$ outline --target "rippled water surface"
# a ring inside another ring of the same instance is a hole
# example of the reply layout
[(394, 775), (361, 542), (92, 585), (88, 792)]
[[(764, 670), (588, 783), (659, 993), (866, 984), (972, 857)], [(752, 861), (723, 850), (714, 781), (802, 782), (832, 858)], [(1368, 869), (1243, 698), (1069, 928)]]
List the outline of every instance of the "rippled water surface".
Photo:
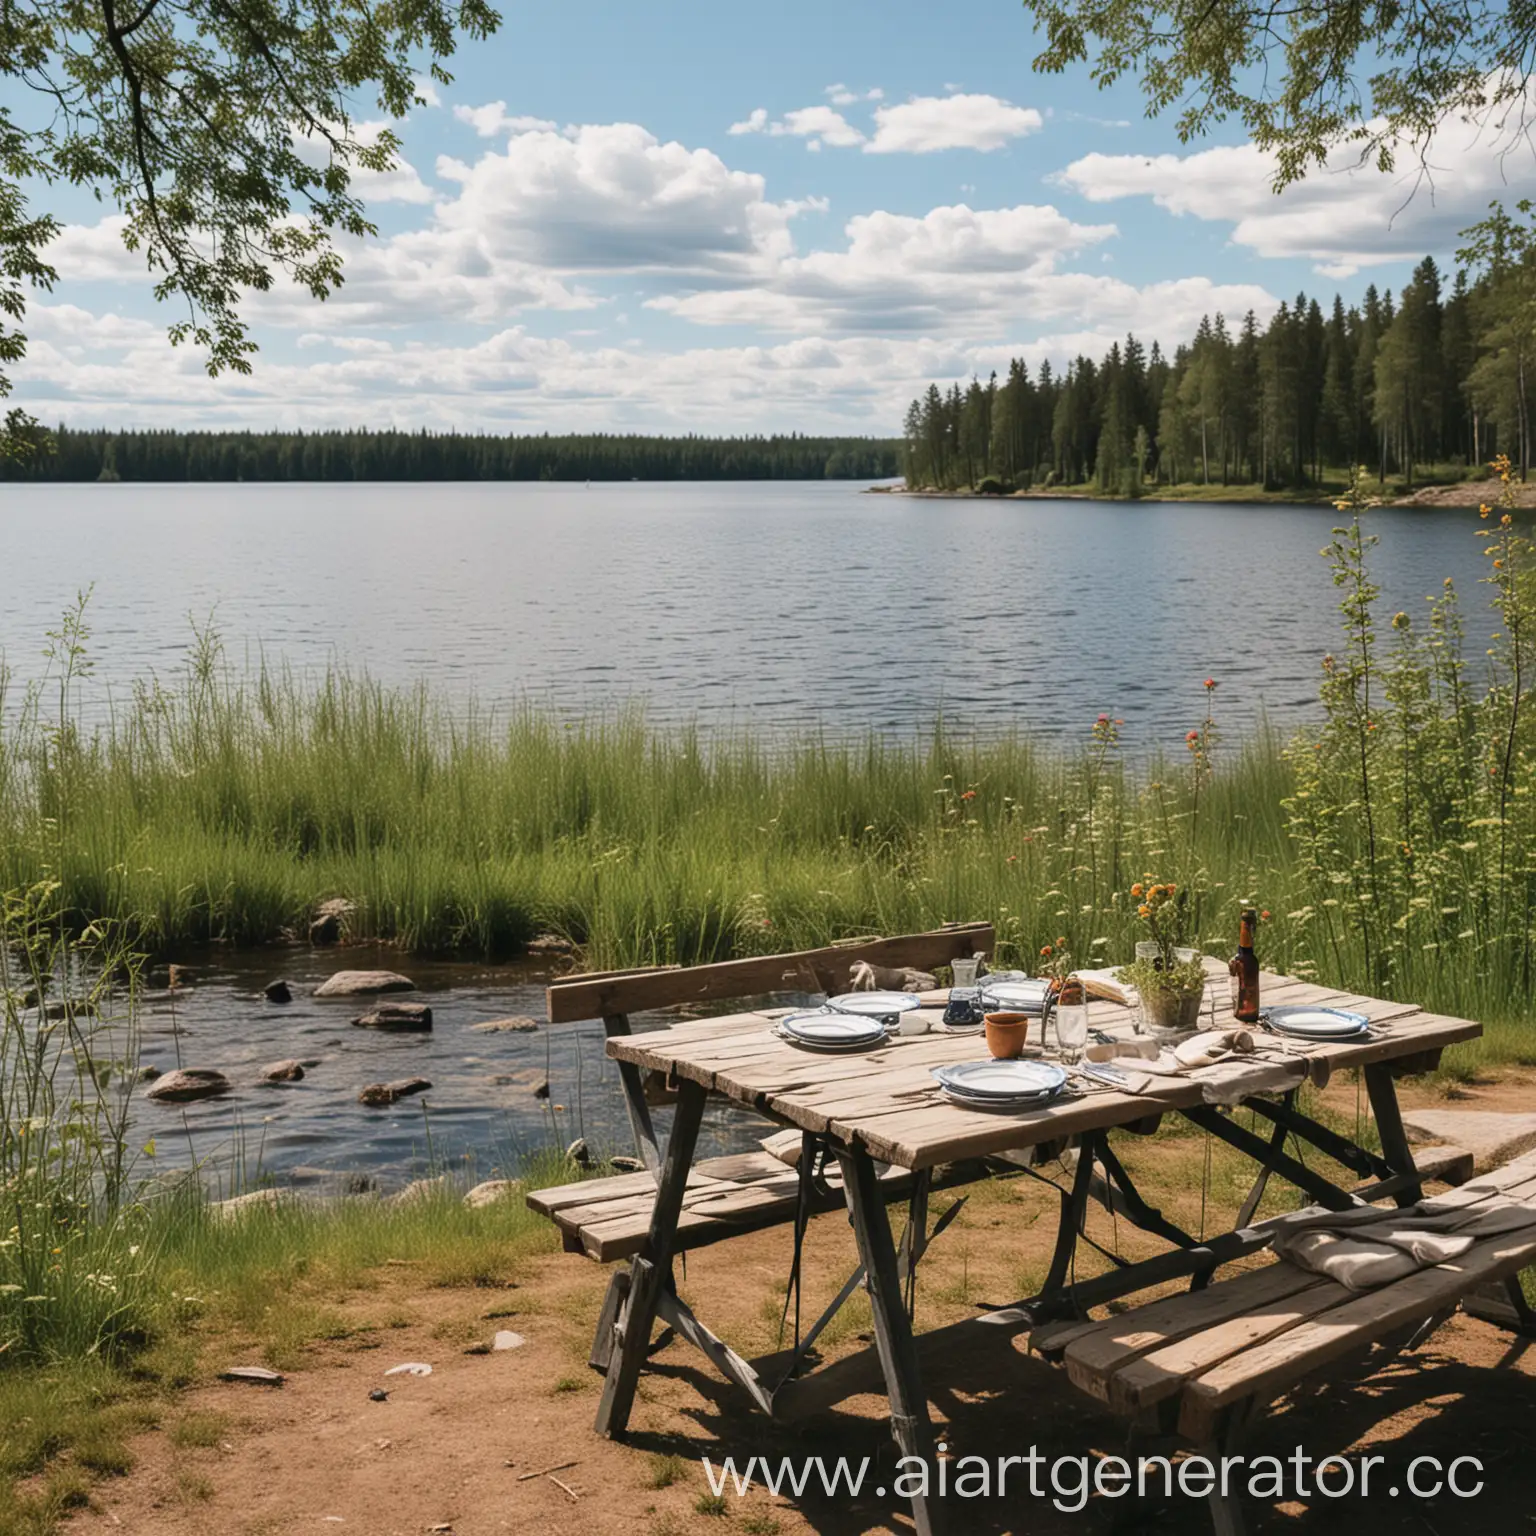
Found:
[[(447, 1162), (480, 1179), (515, 1169), (524, 1155), (586, 1137), (594, 1151), (633, 1152), (615, 1065), (604, 1056), (601, 1023), (549, 1027), (545, 1021), (546, 970), (530, 965), (485, 966), (406, 959), (391, 952), (349, 947), (322, 951), (296, 946), (244, 953), (212, 952), (189, 955), (191, 985), (150, 993), (140, 1026), (142, 1062), (166, 1072), (180, 1065), (216, 1068), (230, 1079), (233, 1091), (222, 1097), (184, 1105), (157, 1104), (135, 1090), (131, 1101), (135, 1146), (153, 1137), (159, 1166), (207, 1165), (210, 1184), (238, 1185), (262, 1176), (316, 1183), (364, 1169), (388, 1186)], [(378, 968), (405, 971), (419, 988), (405, 997), (432, 1007), (433, 1030), (398, 1034), (352, 1024), (373, 1005), (369, 998), (314, 998), (313, 990), (332, 970)], [(768, 1128), (713, 1104), (702, 1138), (708, 1151), (737, 1150)], [(364, 1108), (356, 1096), (368, 1083), (427, 1078), (432, 1090), (383, 1109)], [(302, 1082), (266, 1084), (261, 1067), (290, 1057), (309, 1063)], [(533, 1032), (478, 1032), (475, 1024), (524, 1015), (539, 1024)], [(283, 1006), (266, 1001), (264, 985), (280, 976), (290, 981), (295, 1000)]]
[[(1217, 675), (1224, 724), (1241, 729), (1264, 709), (1284, 724), (1313, 707), (1319, 658), (1336, 640), (1336, 595), (1318, 554), (1338, 516), (1328, 508), (912, 499), (864, 494), (850, 484), (769, 484), (0, 486), (0, 651), (22, 677), (35, 674), (43, 635), (78, 588), (92, 583), (98, 708), (107, 685), (176, 667), (185, 653), (189, 615), (215, 615), (235, 661), (262, 652), (312, 670), (338, 658), (394, 682), (428, 678), (456, 696), (498, 705), (536, 695), (568, 713), (643, 696), (655, 720), (906, 733), (931, 725), (938, 711), (971, 726), (1074, 735), (1102, 708), (1125, 718), (1128, 747), (1178, 743), (1200, 709), (1200, 679)], [(1406, 508), (1370, 513), (1386, 609), (1420, 610), (1447, 574), (1470, 586), (1481, 574), (1469, 513)]]

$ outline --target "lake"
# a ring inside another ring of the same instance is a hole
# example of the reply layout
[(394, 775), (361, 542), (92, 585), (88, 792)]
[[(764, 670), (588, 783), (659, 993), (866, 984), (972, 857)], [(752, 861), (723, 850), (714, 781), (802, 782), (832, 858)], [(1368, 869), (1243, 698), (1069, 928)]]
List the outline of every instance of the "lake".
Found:
[[(314, 672), (337, 660), (393, 682), (429, 679), (457, 700), (500, 706), (533, 698), (569, 715), (643, 699), (652, 720), (777, 730), (918, 733), (942, 714), (961, 727), (1079, 741), (1100, 709), (1122, 717), (1131, 752), (1178, 745), (1203, 711), (1202, 679), (1217, 677), (1220, 722), (1231, 735), (1251, 727), (1262, 713), (1288, 727), (1314, 710), (1320, 657), (1338, 642), (1336, 595), (1319, 554), (1339, 516), (1330, 508), (1030, 500), (949, 500), (867, 495), (850, 483), (0, 486), (5, 603), (0, 608), (0, 652), (22, 680), (38, 675), (43, 636), (78, 589), (92, 585), (93, 708), (146, 672), (171, 673), (185, 655), (191, 617), (215, 620), (236, 666), (265, 657)], [(1384, 607), (1420, 614), (1447, 574), (1457, 578), (1474, 618), (1468, 643), (1484, 645), (1476, 516), (1465, 511), (1413, 508), (1370, 513)]]
[[(1217, 713), (1230, 740), (1267, 716), (1287, 728), (1314, 712), (1320, 657), (1339, 642), (1337, 596), (1319, 553), (1339, 517), (1329, 508), (924, 499), (864, 494), (849, 484), (775, 484), (150, 486), (0, 487), (0, 651), (22, 681), (40, 675), (43, 638), (77, 590), (91, 585), (93, 675), (81, 700), (98, 719), (134, 679), (182, 665), (192, 618), (215, 618), (236, 667), (266, 657), (315, 674), (335, 660), (401, 684), (426, 679), (458, 702), (503, 706), (534, 698), (567, 716), (642, 700), (653, 720), (782, 732), (922, 732), (939, 717), (985, 733), (1015, 729), (1078, 743), (1101, 708), (1122, 717), (1130, 752), (1177, 747), (1203, 710), (1203, 678), (1218, 678)], [(144, 1060), (221, 1068), (237, 1083), (230, 1098), (174, 1110), (135, 1100), (135, 1126), (167, 1164), (210, 1158), (220, 1180), (240, 1153), (250, 1169), (305, 1180), (362, 1168), (395, 1185), (445, 1156), (486, 1177), (529, 1150), (586, 1135), (603, 1148), (631, 1150), (600, 1027), (545, 1028), (540, 970), (382, 959), (414, 976), (437, 1017), (431, 1036), (391, 1036), (350, 1026), (358, 1007), (308, 996), (328, 971), (371, 963), (356, 951), (293, 949), (178, 956), (197, 967), (191, 990), (150, 999)], [(1468, 598), (1470, 655), (1487, 643), (1475, 514), (1418, 508), (1370, 513), (1384, 611), (1420, 612), (1450, 574)], [(366, 1083), (419, 1074), (434, 1091), (389, 1110), (363, 1110), (355, 1094)], [(704, 1135), (711, 1150), (734, 1149), (758, 1134), (744, 1117), (716, 1112)], [(302, 1084), (259, 1086), (259, 1066), (285, 1056), (318, 1061)], [(477, 1034), (474, 1023), (519, 1013), (541, 1020), (537, 1033)], [(295, 982), (296, 1002), (274, 1008), (261, 991), (278, 974)]]

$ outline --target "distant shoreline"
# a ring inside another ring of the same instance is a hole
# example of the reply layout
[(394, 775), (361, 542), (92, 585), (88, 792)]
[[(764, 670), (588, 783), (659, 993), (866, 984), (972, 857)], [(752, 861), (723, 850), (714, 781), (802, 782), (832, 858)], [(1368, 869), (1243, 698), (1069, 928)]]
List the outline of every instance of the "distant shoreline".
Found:
[[(1335, 490), (1268, 491), (1254, 485), (1208, 486), (1198, 484), (1150, 488), (1139, 498), (1100, 492), (1087, 487), (1037, 488), (995, 493), (979, 493), (970, 489), (909, 489), (903, 485), (879, 485), (867, 487), (865, 494), (894, 495), (919, 499), (999, 501), (1036, 500), (1076, 500), (1110, 503), (1150, 502), (1196, 504), (1204, 502), (1224, 504), (1332, 506), (1339, 492)], [(1503, 488), (1498, 481), (1488, 480), (1422, 487), (1410, 493), (1386, 497), (1378, 504), (1390, 507), (1416, 507), (1476, 510), (1480, 505), (1496, 503)], [(1516, 507), (1536, 508), (1536, 480), (1514, 487)]]

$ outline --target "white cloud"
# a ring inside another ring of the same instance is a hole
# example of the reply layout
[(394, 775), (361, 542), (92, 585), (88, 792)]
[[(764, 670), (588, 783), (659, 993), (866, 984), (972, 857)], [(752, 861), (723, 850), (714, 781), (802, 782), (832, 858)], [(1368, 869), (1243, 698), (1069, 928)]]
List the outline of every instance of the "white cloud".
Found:
[(735, 136), (763, 132), (767, 129), (769, 114), (765, 108), (756, 108), (749, 115), (747, 119), (733, 124), (728, 129), (729, 134)]
[(1011, 355), (1058, 362), (1081, 350), (1098, 356), (1118, 333), (1111, 327), (1068, 330), (1040, 339), (993, 339), (984, 344), (931, 338), (805, 337), (768, 345), (693, 348), (672, 353), (535, 336), (515, 326), (463, 345), (309, 334), (301, 363), (262, 356), (252, 377), (237, 384), (209, 380), (194, 352), (170, 348), (158, 326), (63, 306), (38, 305), (28, 325), (35, 344), (16, 376), (32, 407), (47, 419), (82, 424), (318, 427), (360, 425), (503, 431), (623, 430), (664, 431), (818, 430), (881, 433), (896, 431), (907, 402), (935, 379), (946, 381), (1004, 370)]
[(660, 141), (636, 124), (575, 127), (560, 134), (540, 130), (513, 134), (504, 150), (486, 153), (472, 165), (440, 158), (437, 174), (460, 185), (457, 196), (436, 206), (437, 233), (474, 232), (499, 260), (524, 262), (561, 273), (650, 272), (682, 277), (745, 275), (791, 250), (788, 222), (799, 207), (768, 202), (762, 176), (732, 170), (713, 152)]
[(1323, 275), (1342, 279), (1369, 265), (1417, 259), (1427, 251), (1453, 250), (1460, 231), (1483, 216), (1490, 200), (1509, 197), (1511, 187), (1536, 172), (1536, 152), (1516, 127), (1518, 103), (1490, 123), (1447, 122), (1436, 137), (1423, 166), (1411, 152), (1401, 154), (1399, 168), (1385, 175), (1346, 150), (1335, 153), (1328, 165), (1277, 195), (1272, 189), (1275, 158), (1249, 145), (1211, 148), (1187, 155), (1088, 155), (1073, 162), (1051, 179), (1097, 203), (1144, 195), (1171, 213), (1232, 225), (1231, 240), (1266, 257), (1312, 259)]
[(846, 226), (847, 245), (841, 251), (815, 251), (781, 260), (766, 280), (735, 287), (716, 285), (650, 299), (649, 307), (696, 324), (752, 326), (768, 331), (827, 336), (950, 336), (988, 338), (1043, 326), (1103, 326), (1111, 336), (1129, 329), (1168, 342), (1183, 338), (1203, 314), (1220, 310), (1235, 316), (1251, 308), (1266, 318), (1277, 303), (1267, 291), (1254, 285), (1220, 285), (1200, 277), (1139, 288), (1106, 275), (1063, 270), (1062, 259), (1101, 244), (1118, 233), (1113, 225), (1079, 225), (1050, 206), (977, 211), (960, 206), (933, 210), (922, 218), (879, 212), (854, 218)]
[(863, 101), (878, 101), (883, 99), (884, 91), (877, 86), (861, 94), (840, 82), (826, 88), (824, 92), (834, 106), (848, 106), (857, 104)]
[(471, 126), (480, 137), (490, 138), (506, 133), (537, 131), (553, 132), (557, 126), (554, 122), (526, 115), (508, 115), (505, 101), (497, 101), (478, 106), (455, 105), (454, 118)]
[(1033, 108), (1020, 108), (992, 95), (953, 94), (946, 97), (916, 97), (902, 103), (882, 106), (875, 111), (876, 135), (864, 146), (867, 153), (928, 153), (947, 149), (964, 148), (988, 152), (1004, 147), (1009, 141), (1038, 131), (1044, 123), (1041, 114)]
[(787, 112), (782, 120), (772, 123), (767, 131), (774, 136), (796, 136), (823, 142), (834, 147), (851, 147), (864, 143), (865, 137), (863, 133), (849, 124), (842, 114), (830, 107), (819, 105)]

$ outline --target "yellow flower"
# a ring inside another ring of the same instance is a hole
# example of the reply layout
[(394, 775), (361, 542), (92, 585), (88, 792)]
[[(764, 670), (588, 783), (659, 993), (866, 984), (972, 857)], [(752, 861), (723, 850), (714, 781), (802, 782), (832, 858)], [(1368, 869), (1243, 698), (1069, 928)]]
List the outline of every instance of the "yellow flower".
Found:
[(1151, 913), (1151, 908), (1144, 904), (1138, 910), (1138, 916), (1143, 919), (1150, 917)]

